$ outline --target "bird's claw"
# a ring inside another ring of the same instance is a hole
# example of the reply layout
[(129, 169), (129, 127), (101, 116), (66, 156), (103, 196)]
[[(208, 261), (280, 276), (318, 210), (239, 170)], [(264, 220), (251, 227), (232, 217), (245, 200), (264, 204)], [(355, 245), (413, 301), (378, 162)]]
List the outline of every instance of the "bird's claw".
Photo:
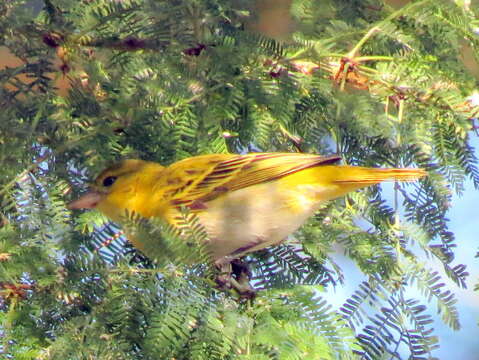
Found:
[(251, 274), (246, 264), (239, 259), (221, 259), (215, 263), (219, 271), (219, 272), (215, 280), (219, 289), (226, 290), (232, 289), (236, 290), (242, 299), (251, 299), (255, 297), (256, 293), (255, 291), (249, 282)]

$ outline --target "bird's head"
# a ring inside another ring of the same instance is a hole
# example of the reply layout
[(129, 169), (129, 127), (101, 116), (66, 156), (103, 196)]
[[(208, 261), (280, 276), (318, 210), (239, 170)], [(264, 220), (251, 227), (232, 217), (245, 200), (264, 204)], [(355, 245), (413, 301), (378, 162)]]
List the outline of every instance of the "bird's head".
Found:
[(119, 215), (124, 213), (124, 209), (135, 210), (134, 206), (132, 206), (136, 196), (145, 188), (145, 183), (151, 181), (152, 174), (156, 174), (164, 168), (161, 165), (151, 162), (140, 160), (124, 160), (109, 167), (101, 172), (95, 179), (88, 192), (84, 194), (78, 199), (73, 201), (68, 204), (68, 209), (91, 209), (96, 208), (112, 219), (118, 218)]

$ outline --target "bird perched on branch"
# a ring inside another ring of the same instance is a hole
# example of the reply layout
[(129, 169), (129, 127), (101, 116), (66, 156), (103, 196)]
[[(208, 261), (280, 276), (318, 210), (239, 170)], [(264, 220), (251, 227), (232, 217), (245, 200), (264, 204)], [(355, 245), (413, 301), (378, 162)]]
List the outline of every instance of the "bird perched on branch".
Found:
[[(157, 217), (173, 225), (178, 221), (181, 206), (188, 208), (197, 215), (208, 234), (209, 240), (208, 249), (216, 261), (226, 258), (233, 259), (280, 242), (297, 229), (317, 210), (322, 202), (337, 198), (349, 192), (386, 180), (412, 181), (426, 175), (423, 169), (385, 169), (338, 165), (339, 156), (324, 156), (300, 153), (252, 153), (247, 155), (215, 154), (191, 157), (164, 167), (157, 163), (139, 160), (125, 160), (104, 170), (96, 179), (90, 191), (68, 205), (70, 209), (96, 208), (112, 220), (121, 223), (126, 211), (135, 212), (146, 218)], [(144, 244), (134, 238), (130, 238), (133, 245), (140, 250), (144, 250)]]

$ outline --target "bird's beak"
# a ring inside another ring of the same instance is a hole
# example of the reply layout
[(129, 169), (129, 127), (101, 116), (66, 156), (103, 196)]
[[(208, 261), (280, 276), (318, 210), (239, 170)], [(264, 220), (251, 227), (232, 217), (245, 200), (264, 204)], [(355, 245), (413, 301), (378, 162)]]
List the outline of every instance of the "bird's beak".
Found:
[(71, 202), (67, 205), (67, 208), (71, 210), (74, 209), (91, 209), (95, 208), (100, 201), (104, 198), (105, 194), (99, 192), (95, 190), (90, 190), (85, 194), (83, 195), (78, 199)]

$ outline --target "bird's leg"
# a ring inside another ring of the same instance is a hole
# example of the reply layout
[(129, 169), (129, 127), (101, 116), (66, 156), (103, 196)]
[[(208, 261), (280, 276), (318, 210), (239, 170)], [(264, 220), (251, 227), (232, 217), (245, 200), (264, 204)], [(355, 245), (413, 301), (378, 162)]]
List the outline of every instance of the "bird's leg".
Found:
[(215, 279), (220, 289), (235, 289), (239, 294), (241, 298), (252, 299), (255, 295), (255, 291), (250, 284), (249, 281), (251, 274), (246, 264), (239, 259), (232, 259), (228, 257), (221, 258), (215, 262), (217, 269), (218, 267), (219, 273)]

